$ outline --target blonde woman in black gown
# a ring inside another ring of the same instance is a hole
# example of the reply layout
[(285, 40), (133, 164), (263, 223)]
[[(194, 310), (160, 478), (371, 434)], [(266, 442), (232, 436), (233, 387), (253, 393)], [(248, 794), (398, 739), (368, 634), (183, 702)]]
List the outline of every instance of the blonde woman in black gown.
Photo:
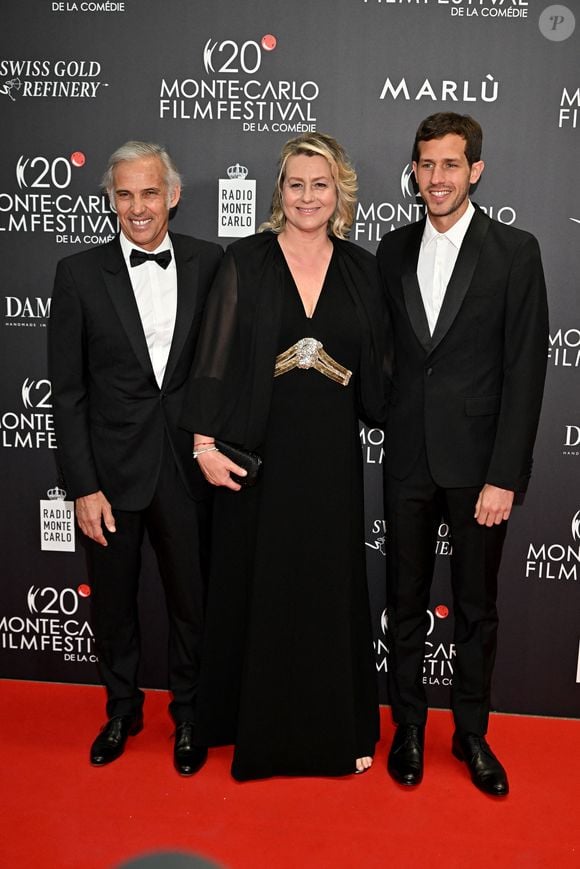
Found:
[[(369, 769), (379, 734), (378, 700), (365, 567), (362, 464), (358, 419), (377, 420), (383, 414), (385, 367), (385, 320), (373, 256), (345, 239), (354, 217), (357, 177), (341, 146), (332, 137), (310, 133), (287, 142), (282, 152), (270, 219), (261, 232), (230, 245), (209, 297), (183, 425), (194, 433), (194, 454), (205, 476), (216, 489), (211, 570), (201, 682), (199, 687), (197, 742), (208, 745), (235, 744), (232, 773), (238, 781), (277, 775), (341, 776)], [(241, 470), (213, 445), (216, 437), (259, 452), (264, 461), (260, 480), (254, 488), (242, 488), (230, 475)]]

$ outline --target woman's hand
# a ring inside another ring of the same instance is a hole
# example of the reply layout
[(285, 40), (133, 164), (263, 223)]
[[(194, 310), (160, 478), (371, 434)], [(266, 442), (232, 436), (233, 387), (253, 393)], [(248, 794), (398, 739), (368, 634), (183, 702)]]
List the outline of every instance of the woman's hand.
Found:
[(197, 461), (207, 481), (213, 486), (224, 486), (234, 491), (238, 491), (243, 487), (232, 479), (231, 472), (243, 477), (247, 475), (247, 471), (236, 464), (216, 449), (212, 449), (212, 442), (201, 437), (194, 441), (194, 450), (199, 450)]

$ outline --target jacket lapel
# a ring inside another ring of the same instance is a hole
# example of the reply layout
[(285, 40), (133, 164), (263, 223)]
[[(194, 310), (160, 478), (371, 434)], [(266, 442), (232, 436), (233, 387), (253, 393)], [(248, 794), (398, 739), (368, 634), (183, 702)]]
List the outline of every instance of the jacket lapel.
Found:
[(489, 218), (477, 207), (462, 243), (456, 263), (446, 291), (441, 310), (431, 340), (431, 351), (437, 347), (448, 332), (458, 313), (471, 283), (479, 258), (481, 249), (490, 224)]
[(118, 237), (103, 250), (104, 257), (102, 272), (105, 285), (114, 307), (126, 333), (131, 346), (145, 373), (155, 383), (155, 378), (137, 304), (122, 253)]
[(171, 234), (171, 239), (174, 252), (177, 271), (177, 301), (176, 318), (170, 351), (163, 380), (164, 385), (169, 382), (174, 371), (189, 333), (197, 302), (199, 262), (198, 254), (189, 249), (185, 238)]
[(422, 236), (425, 225), (425, 218), (413, 226), (413, 230), (405, 252), (401, 277), (404, 300), (408, 316), (416, 336), (427, 352), (431, 349), (431, 337), (417, 276), (417, 266)]

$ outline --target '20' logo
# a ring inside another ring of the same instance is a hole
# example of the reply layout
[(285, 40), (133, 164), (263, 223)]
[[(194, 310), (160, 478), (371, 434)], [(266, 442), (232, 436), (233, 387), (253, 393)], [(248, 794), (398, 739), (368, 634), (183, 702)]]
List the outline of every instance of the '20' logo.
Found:
[[(214, 41), (210, 38), (204, 46), (203, 57), (204, 68), (207, 74), (217, 73), (230, 74), (238, 74), (240, 71), (247, 74), (253, 74), (261, 67), (262, 53), (260, 45), (254, 41), (246, 41), (241, 46), (232, 40)], [(214, 53), (221, 55), (219, 68), (214, 68)]]
[(65, 588), (59, 591), (53, 587), (36, 588), (32, 585), (28, 591), (27, 598), (28, 609), (32, 614), (37, 613), (49, 615), (58, 615), (62, 613), (66, 615), (73, 615), (78, 611), (79, 605), (79, 595), (75, 589), (71, 588)]
[(43, 379), (37, 381), (26, 378), (22, 386), (21, 394), (24, 407), (28, 409), (33, 408), (49, 409), (53, 406), (50, 401), (51, 397), (51, 384), (49, 380)]
[(50, 188), (65, 189), (70, 185), (72, 176), (71, 163), (64, 157), (60, 156), (50, 160), (42, 156), (37, 156), (30, 158), (21, 155), (16, 166), (16, 180), (19, 188)]

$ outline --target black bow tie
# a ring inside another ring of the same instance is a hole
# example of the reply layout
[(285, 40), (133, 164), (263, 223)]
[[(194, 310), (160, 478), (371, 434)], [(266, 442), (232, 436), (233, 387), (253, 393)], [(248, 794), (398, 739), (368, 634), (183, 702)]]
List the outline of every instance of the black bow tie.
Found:
[(156, 254), (150, 253), (135, 249), (132, 249), (130, 256), (130, 261), (131, 267), (138, 266), (147, 261), (155, 261), (158, 265), (164, 269), (166, 269), (170, 263), (172, 258), (171, 250), (167, 249)]

